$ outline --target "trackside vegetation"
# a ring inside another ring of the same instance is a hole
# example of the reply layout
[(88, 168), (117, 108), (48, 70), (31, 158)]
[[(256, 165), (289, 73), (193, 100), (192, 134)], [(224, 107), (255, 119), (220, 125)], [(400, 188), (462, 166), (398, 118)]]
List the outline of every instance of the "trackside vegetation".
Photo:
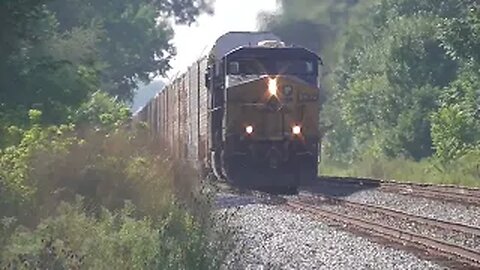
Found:
[(303, 45), (321, 54), (325, 63), (322, 90), (326, 93), (321, 118), (325, 135), (323, 139), (323, 163), (320, 167), (324, 173), (418, 181), (480, 186), (480, 4), (474, 0), (305, 0), (293, 1), (283, 0), (280, 12), (272, 14), (263, 14), (260, 18), (264, 29), (271, 30), (288, 42)]
[(154, 76), (163, 74), (170, 68), (169, 61), (176, 51), (170, 40), (174, 37), (170, 21), (188, 24), (194, 22), (199, 14), (212, 11), (208, 1), (201, 0), (173, 1), (35, 0), (0, 0), (0, 29), (2, 36), (0, 43), (0, 269), (219, 269), (230, 246), (229, 233), (219, 218), (211, 216), (210, 188), (200, 181), (197, 172), (185, 165), (174, 162), (159, 144), (149, 137), (149, 127), (142, 124), (132, 125), (128, 106), (138, 84), (150, 82)]
[[(148, 128), (144, 126), (133, 128), (124, 127), (127, 115), (122, 116), (122, 110), (111, 113), (99, 113), (97, 119), (100, 124), (94, 129), (76, 130), (76, 124), (40, 127), (41, 112), (30, 110), (31, 127), (24, 130), (12, 128), (12, 138), (18, 138), (18, 142), (0, 151), (0, 185), (1, 189), (0, 208), (2, 215), (0, 230), (0, 266), (9, 269), (30, 269), (37, 267), (41, 269), (174, 269), (219, 269), (228, 251), (228, 233), (219, 221), (210, 216), (211, 204), (209, 193), (194, 170), (189, 170), (187, 166), (173, 162), (158, 144), (149, 140)], [(106, 95), (97, 93), (94, 98), (98, 103), (105, 104), (110, 102), (110, 109), (120, 106)]]

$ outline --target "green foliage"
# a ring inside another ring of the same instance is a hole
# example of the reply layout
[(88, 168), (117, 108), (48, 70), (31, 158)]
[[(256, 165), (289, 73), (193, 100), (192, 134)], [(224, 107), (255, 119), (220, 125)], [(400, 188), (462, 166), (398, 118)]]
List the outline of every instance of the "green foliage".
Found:
[[(66, 126), (43, 128), (35, 124), (29, 129), (22, 132), (21, 140), (18, 145), (11, 146), (2, 151), (0, 157), (0, 182), (3, 187), (1, 191), (0, 202), (5, 214), (26, 218), (30, 222), (35, 222), (40, 218), (48, 216), (59, 200), (70, 200), (74, 194), (80, 194), (95, 205), (101, 205), (114, 209), (119, 207), (123, 204), (123, 200), (129, 199), (140, 205), (143, 199), (150, 198), (150, 192), (155, 192), (159, 195), (164, 194), (164, 200), (159, 200), (149, 209), (162, 208), (160, 204), (168, 200), (167, 194), (171, 193), (168, 174), (169, 167), (157, 157), (153, 156), (146, 151), (147, 147), (137, 147), (141, 139), (123, 130), (117, 130), (109, 133), (101, 132), (84, 132), (81, 140), (75, 136), (73, 126)], [(134, 174), (134, 169), (139, 170), (150, 171), (150, 177), (136, 179), (139, 175)], [(145, 162), (138, 162), (139, 158), (143, 158)], [(144, 191), (145, 197), (141, 196)]]
[(3, 119), (9, 124), (13, 123), (22, 126), (28, 123), (26, 118), (19, 118), (20, 115), (26, 115), (29, 109), (34, 108), (39, 109), (43, 112), (45, 121), (58, 123), (64, 121), (68, 106), (76, 106), (87, 96), (88, 92), (96, 87), (95, 81), (92, 77), (95, 72), (87, 62), (92, 60), (92, 41), (86, 39), (81, 43), (77, 42), (76, 49), (84, 53), (79, 57), (75, 58), (68, 54), (61, 54), (60, 43), (72, 43), (73, 36), (59, 34), (56, 30), (57, 23), (55, 17), (42, 3), (44, 1), (21, 1), (15, 4), (10, 1), (2, 1), (0, 8), (5, 13), (2, 17), (2, 40), (0, 44), (1, 53), (0, 60), (0, 114), (9, 115)]
[(218, 269), (220, 265), (217, 252), (218, 248), (211, 244), (226, 244), (216, 243), (214, 238), (208, 239), (206, 233), (207, 229), (197, 222), (187, 213), (173, 206), (161, 223), (156, 223), (147, 218), (137, 219), (134, 205), (128, 204), (123, 208), (114, 212), (103, 209), (98, 218), (90, 216), (86, 213), (84, 203), (80, 200), (73, 204), (62, 203), (59, 207), (55, 216), (44, 220), (33, 230), (20, 227), (11, 235), (3, 249), (1, 256), (3, 263), (0, 267), (4, 267), (8, 264), (15, 269), (31, 269), (36, 266), (42, 269), (188, 269)]
[(153, 77), (164, 74), (170, 68), (169, 61), (175, 53), (171, 40), (173, 36), (173, 31), (168, 21), (169, 17), (174, 17), (179, 23), (192, 23), (199, 14), (205, 11), (210, 11), (209, 3), (204, 0), (194, 0), (184, 1), (174, 0), (170, 1), (94, 0), (85, 1), (81, 0), (56, 0), (49, 3), (48, 7), (55, 15), (58, 21), (60, 31), (68, 33), (73, 31), (79, 27), (86, 29), (97, 28), (101, 30), (96, 37), (96, 60), (102, 89), (125, 100), (130, 100), (133, 96), (133, 90), (137, 88), (137, 84), (139, 80), (145, 83), (150, 82)]
[[(74, 142), (74, 138), (66, 135), (73, 131), (73, 126), (64, 125), (57, 127), (53, 126), (43, 130), (38, 123), (42, 114), (38, 111), (30, 111), (30, 116), (32, 123), (32, 127), (24, 131), (15, 127), (10, 127), (9, 132), (11, 132), (10, 137), (17, 136), (21, 138), (19, 143), (0, 151), (0, 207), (6, 215), (13, 214), (19, 210), (23, 206), (33, 204), (34, 196), (40, 184), (34, 176), (35, 170), (32, 163), (45, 152), (49, 153), (52, 158), (50, 161), (52, 166), (66, 155), (68, 149)], [(28, 213), (23, 214), (28, 215)]]
[(0, 115), (0, 268), (25, 269), (39, 268), (44, 269), (214, 269), (219, 268), (226, 249), (225, 234), (215, 232), (210, 217), (210, 203), (200, 189), (197, 175), (184, 166), (173, 164), (158, 144), (148, 139), (148, 129), (136, 130), (128, 125), (130, 114), (128, 107), (117, 100), (129, 100), (139, 81), (148, 82), (155, 75), (164, 74), (169, 67), (168, 62), (175, 52), (171, 41), (173, 34), (169, 21), (173, 18), (180, 23), (192, 23), (201, 12), (211, 11), (208, 0), (131, 1), (70, 0), (62, 1), (5, 0), (0, 3)]
[(423, 160), (419, 162), (403, 158), (391, 158), (384, 156), (373, 155), (369, 153), (365, 153), (353, 163), (345, 163), (331, 160), (327, 160), (321, 165), (322, 175), (342, 176), (351, 177), (362, 177), (412, 182), (418, 182), (438, 184), (449, 184), (476, 187), (480, 187), (480, 154), (480, 150), (472, 150), (446, 165), (438, 164), (437, 160), (432, 158)]
[[(435, 19), (425, 17), (413, 18), (400, 17), (389, 21), (379, 37), (368, 44), (348, 61), (358, 63), (350, 68), (344, 77), (349, 77), (345, 89), (338, 89), (340, 103), (344, 109), (344, 118), (353, 130), (357, 131), (358, 137), (370, 137), (375, 133), (374, 138), (381, 142), (384, 152), (390, 156), (405, 155), (418, 159), (432, 155), (431, 147), (429, 114), (436, 109), (436, 104), (439, 94), (438, 87), (443, 87), (455, 76), (456, 64), (447, 57), (435, 35)], [(385, 140), (381, 138), (384, 134), (388, 136)]]
[[(21, 139), (19, 144), (11, 146), (0, 152), (0, 208), (3, 218), (0, 228), (0, 262), (27, 269), (37, 264), (41, 268), (56, 267), (60, 269), (75, 267), (90, 269), (146, 269), (218, 269), (228, 251), (228, 232), (216, 230), (224, 226), (210, 219), (210, 202), (201, 188), (197, 173), (185, 166), (173, 164), (154, 141), (147, 140), (147, 134), (142, 130), (109, 129), (110, 122), (95, 131), (81, 132), (81, 139), (72, 126), (42, 128), (37, 122), (41, 117), (41, 112), (33, 111), (29, 114), (33, 123), (31, 129), (20, 131)], [(78, 202), (78, 196), (84, 198)]]
[(201, 12), (211, 12), (209, 1), (204, 0), (138, 1), (127, 0), (115, 1), (91, 0), (87, 1), (73, 0), (38, 1), (28, 0), (14, 1), (8, 0), (0, 2), (0, 27), (2, 34), (0, 44), (0, 138), (4, 138), (8, 126), (15, 125), (25, 129), (28, 125), (27, 112), (31, 109), (42, 110), (44, 124), (58, 124), (66, 122), (71, 112), (76, 110), (92, 94), (100, 89), (129, 102), (139, 81), (148, 82), (155, 76), (163, 74), (170, 68), (169, 62), (175, 51), (171, 41), (174, 35), (169, 22), (172, 17), (180, 23), (192, 23)]
[(73, 114), (72, 119), (73, 123), (78, 127), (86, 126), (90, 128), (112, 130), (112, 129), (120, 127), (128, 120), (131, 115), (131, 113), (127, 105), (120, 102), (105, 93), (99, 92), (93, 93), (88, 101), (80, 105), (79, 109)]
[(442, 163), (451, 161), (462, 155), (468, 150), (480, 145), (480, 82), (479, 84), (480, 74), (475, 74), (471, 72), (465, 72), (445, 91), (441, 98), (441, 105), (439, 110), (432, 115), (432, 138), (436, 151), (436, 155)]
[(461, 59), (470, 64), (475, 65), (478, 69), (480, 61), (480, 51), (477, 49), (480, 48), (480, 6), (477, 1), (471, 0), (463, 0), (456, 4), (460, 7), (456, 16), (451, 16), (451, 18), (445, 19), (440, 29), (441, 30), (440, 35), (444, 46), (448, 51), (451, 56), (455, 59)]

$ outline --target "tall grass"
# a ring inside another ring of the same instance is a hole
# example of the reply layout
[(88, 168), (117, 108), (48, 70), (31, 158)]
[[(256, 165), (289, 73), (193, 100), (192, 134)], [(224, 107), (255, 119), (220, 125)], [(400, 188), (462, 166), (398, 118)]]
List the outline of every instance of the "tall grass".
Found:
[(419, 162), (404, 158), (399, 158), (375, 157), (370, 155), (366, 155), (356, 161), (349, 164), (328, 160), (324, 160), (320, 166), (320, 174), (324, 175), (358, 177), (362, 177), (384, 179), (412, 182), (442, 184), (450, 184), (475, 187), (480, 187), (480, 151), (473, 150), (458, 159), (446, 164), (440, 164), (433, 158), (423, 160)]
[(22, 134), (21, 142), (0, 152), (0, 268), (13, 269), (31, 269), (37, 267), (41, 269), (219, 269), (230, 245), (227, 229), (213, 219), (210, 214), (211, 199), (203, 187), (197, 172), (185, 165), (174, 162), (157, 142), (150, 140), (146, 130), (118, 130), (113, 132), (93, 131), (83, 131), (81, 139), (73, 128), (65, 127), (46, 128), (34, 127)]

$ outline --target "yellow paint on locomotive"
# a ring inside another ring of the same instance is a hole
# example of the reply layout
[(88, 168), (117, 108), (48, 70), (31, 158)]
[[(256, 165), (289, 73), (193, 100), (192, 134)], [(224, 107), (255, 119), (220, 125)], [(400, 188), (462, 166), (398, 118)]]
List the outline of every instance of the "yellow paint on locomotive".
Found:
[[(271, 141), (282, 140), (296, 136), (300, 136), (306, 138), (319, 138), (319, 89), (300, 80), (294, 77), (288, 76), (278, 76), (274, 79), (267, 77), (263, 77), (234, 86), (227, 89), (226, 105), (226, 135), (231, 134), (239, 134), (252, 133), (247, 135), (253, 140), (263, 141), (267, 140)], [(277, 91), (272, 91), (273, 83), (276, 83)], [(300, 135), (293, 135), (297, 132), (300, 131)]]

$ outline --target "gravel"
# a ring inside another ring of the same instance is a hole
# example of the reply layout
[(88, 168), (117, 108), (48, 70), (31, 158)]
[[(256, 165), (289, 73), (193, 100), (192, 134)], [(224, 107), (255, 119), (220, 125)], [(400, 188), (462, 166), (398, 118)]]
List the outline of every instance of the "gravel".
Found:
[(434, 263), (420, 259), (410, 253), (383, 246), (334, 227), (330, 227), (306, 215), (291, 212), (277, 205), (266, 205), (252, 197), (229, 195), (220, 197), (218, 205), (222, 208), (219, 212), (235, 212), (229, 224), (235, 229), (236, 249), (229, 257), (225, 269), (446, 269)]
[(381, 192), (376, 190), (366, 190), (357, 192), (343, 198), (357, 202), (373, 204), (399, 210), (410, 214), (438, 219), (468, 225), (475, 227), (480, 227), (480, 207), (474, 206), (470, 206), (449, 202), (445, 202), (412, 196)]

